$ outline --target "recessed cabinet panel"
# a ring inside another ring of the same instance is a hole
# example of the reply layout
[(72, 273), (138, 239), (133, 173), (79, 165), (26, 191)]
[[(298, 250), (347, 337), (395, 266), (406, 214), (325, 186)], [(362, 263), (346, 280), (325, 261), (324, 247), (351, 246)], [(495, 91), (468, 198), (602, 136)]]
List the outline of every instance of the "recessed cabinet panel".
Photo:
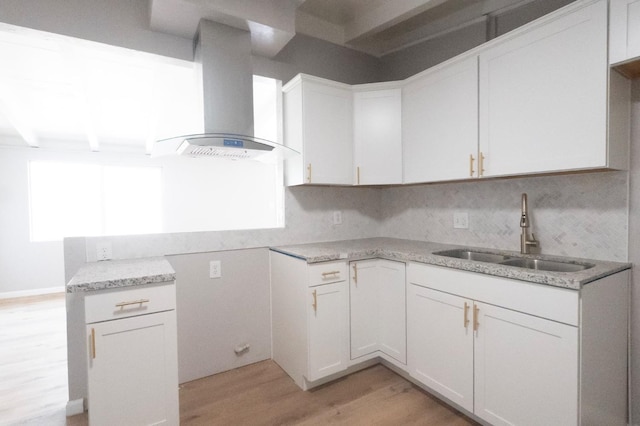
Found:
[(350, 285), (350, 316), (351, 338), (351, 360), (376, 352), (379, 348), (379, 326), (382, 320), (378, 314), (380, 307), (380, 282), (378, 274), (378, 260), (373, 260), (366, 261), (352, 262), (350, 266), (351, 270)]
[(179, 416), (178, 409), (178, 390), (175, 310), (86, 325), (89, 349), (88, 372), (89, 421), (93, 425), (137, 424), (160, 424), (177, 425)]
[(414, 183), (461, 179), (477, 177), (476, 161), (478, 144), (478, 71), (477, 56), (474, 56), (439, 66), (418, 77), (414, 78), (404, 86), (402, 96), (402, 118), (404, 183)]
[(308, 290), (308, 320), (309, 354), (307, 380), (313, 381), (347, 368), (348, 356), (348, 343), (349, 335), (347, 326), (348, 298), (346, 282), (336, 283), (313, 287)]
[(640, 0), (610, 0), (610, 63), (615, 64), (638, 58), (640, 58)]
[(354, 93), (354, 148), (355, 184), (361, 185), (402, 184), (402, 142), (401, 119), (401, 88), (382, 90), (368, 90)]
[(421, 382), (467, 410), (473, 413), (473, 323), (472, 318), (473, 301), (464, 298), (410, 284), (408, 288), (407, 307), (407, 321), (408, 361), (409, 373)]
[(607, 1), (600, 1), (522, 32), (480, 53), (480, 153), (484, 156), (482, 176), (496, 176), (607, 167), (607, 89), (608, 85), (607, 46)]
[(353, 95), (350, 87), (331, 81), (304, 75), (300, 75), (284, 87), (284, 133), (286, 145), (301, 152), (300, 156), (287, 160), (285, 164), (285, 177), (287, 185), (315, 184), (353, 185)]
[(535, 425), (578, 425), (578, 328), (493, 306), (478, 303), (478, 328), (475, 341), (475, 414), (494, 425), (530, 424)]

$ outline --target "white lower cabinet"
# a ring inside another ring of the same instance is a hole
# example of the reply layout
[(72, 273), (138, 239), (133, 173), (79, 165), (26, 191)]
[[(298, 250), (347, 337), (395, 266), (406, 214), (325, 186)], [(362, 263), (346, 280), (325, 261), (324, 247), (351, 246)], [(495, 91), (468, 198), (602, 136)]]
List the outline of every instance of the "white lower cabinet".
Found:
[(270, 253), (271, 271), (273, 359), (302, 389), (310, 388), (310, 383), (346, 369), (349, 361), (349, 330), (347, 272), (347, 262), (332, 262), (309, 265), (306, 261), (273, 251)]
[(469, 311), (472, 307), (472, 301), (454, 295), (414, 285), (408, 285), (407, 305), (408, 323), (407, 328), (409, 349), (407, 362), (412, 376), (422, 383), (469, 411), (473, 412), (473, 334)]
[(149, 425), (154, 424), (179, 425), (179, 415), (177, 360), (177, 334), (175, 308), (175, 284), (158, 286), (145, 286), (129, 290), (96, 293), (85, 298), (86, 333), (89, 350), (88, 369), (88, 391), (89, 421), (90, 425)]
[(576, 425), (578, 421), (578, 328), (564, 324), (490, 305), (475, 302), (477, 329), (475, 333), (474, 350), (475, 414), (495, 425)]
[(530, 283), (422, 264), (409, 264), (407, 268), (407, 337), (409, 374), (422, 384), (492, 425), (626, 425), (626, 385), (628, 272), (622, 272), (588, 284), (580, 291)]
[(351, 358), (353, 360), (369, 355), (369, 358), (380, 355), (386, 355), (404, 364), (406, 363), (406, 326), (405, 263), (379, 259), (350, 262), (350, 314)]
[(344, 320), (345, 314), (348, 309), (348, 296), (345, 280), (332, 284), (319, 285), (308, 290), (310, 306), (308, 310), (308, 347), (309, 345), (307, 380), (313, 381), (345, 369), (347, 362), (345, 347), (348, 336), (347, 326)]

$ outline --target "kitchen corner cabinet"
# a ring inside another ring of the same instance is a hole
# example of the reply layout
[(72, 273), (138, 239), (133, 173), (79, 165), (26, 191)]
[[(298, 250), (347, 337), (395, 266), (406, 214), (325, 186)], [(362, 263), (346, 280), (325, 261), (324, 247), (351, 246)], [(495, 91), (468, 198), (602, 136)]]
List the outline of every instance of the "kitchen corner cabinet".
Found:
[(349, 286), (350, 302), (351, 359), (359, 361), (377, 356), (389, 357), (406, 365), (406, 307), (405, 284), (405, 263), (380, 259), (371, 260), (356, 261), (350, 263), (350, 282)]
[(306, 261), (276, 252), (270, 251), (271, 269), (273, 359), (303, 389), (309, 388), (313, 382), (346, 369), (349, 361), (349, 316), (347, 276), (347, 262), (332, 262), (308, 265)]
[(610, 0), (610, 9), (609, 22), (610, 26), (609, 39), (610, 46), (609, 55), (609, 60), (612, 65), (633, 61), (635, 62), (626, 65), (622, 65), (622, 70), (628, 70), (630, 77), (636, 77), (640, 76), (640, 65), (637, 60), (640, 60), (640, 0)]
[(285, 145), (301, 153), (298, 157), (285, 160), (285, 182), (287, 186), (311, 184), (353, 185), (353, 95), (351, 86), (311, 76), (300, 74), (283, 87), (284, 99), (284, 139)]
[[(628, 144), (624, 133), (614, 133), (619, 127), (617, 123), (609, 123), (610, 113), (617, 118), (615, 109), (619, 107), (617, 96), (621, 90), (624, 97), (624, 79), (612, 72), (610, 82), (607, 55), (607, 1), (601, 0), (594, 2), (584, 2), (564, 8), (514, 32), (479, 53), (479, 88), (480, 138), (479, 143), (480, 175), (485, 177), (599, 168), (627, 169), (626, 151)], [(616, 103), (609, 105), (610, 93)]]
[(588, 284), (579, 291), (523, 282), (434, 266), (412, 263), (407, 266), (408, 370), (415, 379), (442, 396), (493, 425), (532, 424), (588, 425), (593, 424), (626, 425), (626, 390), (628, 290), (628, 272), (619, 273)]
[(404, 183), (415, 183), (462, 179), (466, 179), (478, 176), (475, 164), (478, 150), (478, 71), (477, 54), (469, 57), (457, 58), (435, 67), (409, 79), (402, 89), (402, 130), (404, 173)]
[(177, 353), (177, 334), (175, 308), (175, 283), (168, 283), (160, 285), (148, 285), (126, 290), (100, 291), (85, 297), (86, 332), (88, 348), (88, 412), (90, 425), (156, 424), (179, 425)]
[(397, 83), (380, 83), (354, 86), (354, 184), (359, 185), (371, 185), (398, 184), (402, 183), (402, 146), (401, 107), (402, 91)]

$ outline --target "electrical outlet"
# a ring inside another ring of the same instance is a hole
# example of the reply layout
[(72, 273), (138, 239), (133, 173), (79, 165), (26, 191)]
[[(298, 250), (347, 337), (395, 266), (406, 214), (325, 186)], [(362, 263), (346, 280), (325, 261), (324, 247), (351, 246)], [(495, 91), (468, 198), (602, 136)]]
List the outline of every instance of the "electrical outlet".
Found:
[(100, 243), (96, 243), (96, 255), (97, 261), (102, 261), (109, 260), (113, 258), (112, 250), (112, 246), (110, 242), (98, 242)]
[(454, 212), (453, 217), (453, 227), (459, 229), (468, 229), (469, 225), (468, 213), (466, 212)]
[(221, 278), (221, 261), (219, 260), (212, 260), (214, 261), (210, 261), (210, 278)]
[(342, 224), (342, 212), (340, 211), (334, 211), (333, 214), (333, 223), (334, 225), (338, 225)]

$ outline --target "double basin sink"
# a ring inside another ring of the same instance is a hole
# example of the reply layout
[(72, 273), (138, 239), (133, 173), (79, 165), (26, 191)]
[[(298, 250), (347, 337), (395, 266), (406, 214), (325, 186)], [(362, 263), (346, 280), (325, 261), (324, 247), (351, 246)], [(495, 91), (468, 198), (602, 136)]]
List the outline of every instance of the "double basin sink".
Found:
[(588, 263), (562, 262), (563, 261), (537, 259), (502, 255), (498, 254), (479, 252), (466, 249), (455, 249), (443, 251), (433, 253), (433, 254), (443, 256), (474, 261), (483, 262), (516, 267), (533, 270), (556, 272), (576, 272), (588, 269), (594, 267), (595, 265)]

